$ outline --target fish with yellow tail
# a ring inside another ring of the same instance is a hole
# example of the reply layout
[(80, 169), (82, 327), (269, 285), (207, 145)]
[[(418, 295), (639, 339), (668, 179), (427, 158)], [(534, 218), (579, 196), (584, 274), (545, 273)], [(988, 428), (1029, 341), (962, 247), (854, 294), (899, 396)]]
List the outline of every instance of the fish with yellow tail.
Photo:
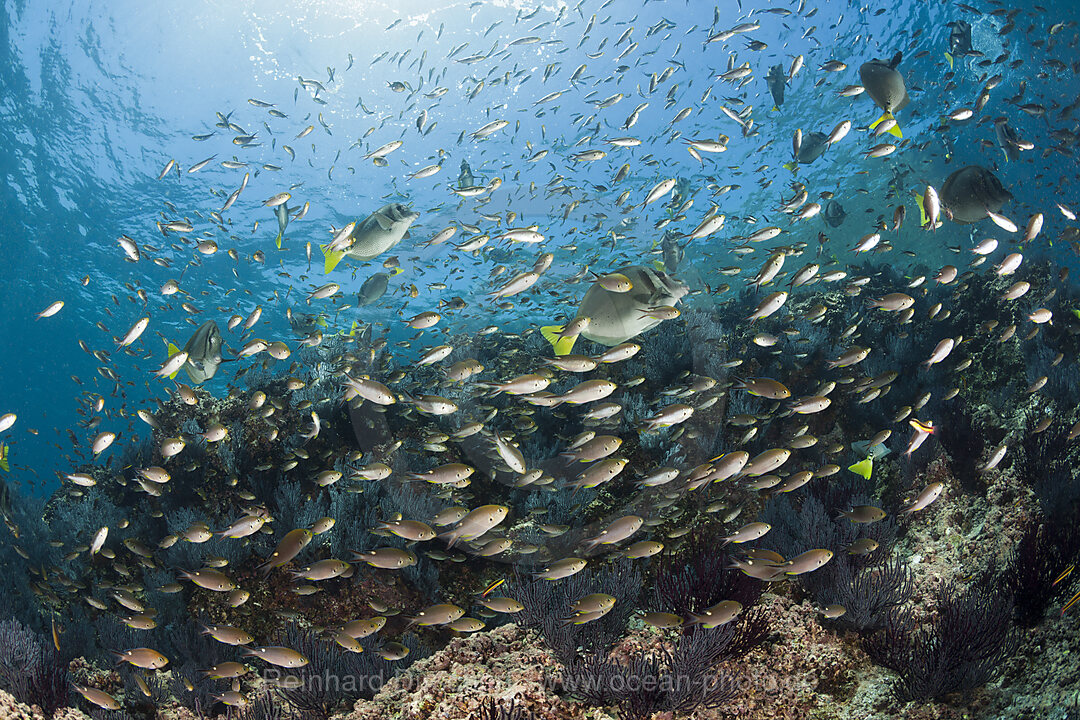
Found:
[[(171, 370), (168, 374), (169, 379), (174, 379), (181, 369), (185, 370), (192, 383), (200, 384), (213, 378), (223, 361), (221, 352), (223, 343), (219, 328), (214, 321), (208, 321), (195, 330), (182, 351), (170, 342), (166, 347), (171, 361), (166, 369)], [(182, 355), (186, 359), (178, 365), (175, 364)]]
[(338, 233), (346, 236), (321, 247), (324, 255), (324, 272), (328, 274), (347, 256), (359, 261), (370, 260), (391, 249), (407, 236), (410, 227), (421, 215), (400, 203), (392, 203), (382, 207), (354, 226), (350, 233)]
[(552, 345), (557, 356), (570, 355), (578, 336), (610, 347), (618, 345), (660, 324), (670, 313), (661, 313), (654, 308), (673, 307), (688, 291), (688, 287), (652, 266), (624, 266), (605, 277), (614, 278), (622, 284), (614, 289), (621, 290), (629, 284), (630, 289), (623, 292), (615, 292), (603, 286), (609, 282), (595, 281), (585, 294), (573, 319), (565, 325), (541, 327), (541, 333)]
[(904, 108), (910, 101), (903, 76), (897, 69), (904, 53), (898, 51), (888, 62), (876, 58), (862, 64), (859, 71), (861, 81), (867, 95), (884, 111), (883, 115), (868, 127), (872, 130), (886, 122), (891, 123), (888, 132), (897, 137), (903, 137), (902, 132), (893, 114)]

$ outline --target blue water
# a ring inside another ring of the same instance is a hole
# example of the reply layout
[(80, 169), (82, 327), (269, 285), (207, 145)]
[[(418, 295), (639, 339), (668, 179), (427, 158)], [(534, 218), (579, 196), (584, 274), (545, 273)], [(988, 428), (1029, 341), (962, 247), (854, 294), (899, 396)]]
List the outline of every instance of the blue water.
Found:
[[(583, 262), (604, 267), (642, 258), (660, 235), (650, 227), (662, 215), (659, 202), (643, 212), (626, 210), (663, 176), (688, 178), (697, 198), (688, 223), (708, 207), (707, 181), (742, 186), (718, 199), (729, 220), (724, 232), (691, 246), (695, 274), (714, 287), (721, 282), (709, 269), (735, 264), (727, 238), (747, 228), (738, 218), (771, 219), (791, 177), (783, 168), (795, 128), (829, 130), (843, 118), (863, 126), (879, 114), (866, 98), (839, 98), (834, 90), (856, 82), (860, 60), (905, 50), (904, 69), (915, 100), (900, 120), (910, 144), (884, 161), (860, 157), (868, 142), (855, 133), (799, 175), (813, 190), (834, 189), (851, 218), (886, 216), (890, 209), (871, 199), (897, 165), (914, 168), (901, 185), (903, 193), (943, 179), (946, 140), (952, 164), (1002, 164), (990, 124), (966, 123), (945, 133), (935, 130), (940, 109), (971, 105), (985, 71), (963, 60), (950, 90), (943, 81), (947, 20), (958, 15), (946, 5), (821, 3), (810, 20), (758, 13), (765, 51), (739, 50), (756, 75), (742, 90), (713, 79), (726, 68), (725, 44), (703, 45), (714, 8), (692, 3), (580, 4), (561, 13), (546, 7), (525, 21), (521, 3), (384, 3), (194, 4), (183, 9), (143, 3), (6, 3), (3, 12), (3, 229), (0, 410), (19, 414), (9, 436), (15, 481), (53, 488), (72, 451), (68, 428), (84, 446), (94, 433), (80, 427), (80, 405), (94, 395), (106, 395), (104, 428), (135, 435), (132, 412), (169, 385), (149, 376), (164, 358), (164, 337), (180, 344), (190, 331), (177, 296), (162, 298), (157, 288), (180, 273), (201, 321), (264, 307), (262, 336), (286, 333), (284, 311), (321, 280), (318, 245), (333, 227), (365, 215), (389, 197), (407, 198), (422, 212), (414, 244), (455, 221), (478, 222), (475, 200), (461, 202), (446, 189), (463, 158), (479, 173), (505, 181), (481, 212), (513, 211), (544, 230), (557, 262), (543, 282), (570, 304), (582, 286), (559, 287)], [(473, 329), (491, 324), (516, 332), (551, 314), (558, 302), (544, 293), (504, 314), (483, 301), (493, 266), (531, 263), (533, 248), (479, 259), (451, 255), (447, 246), (416, 250), (407, 243), (394, 250), (407, 272), (394, 281), (420, 289), (414, 300), (395, 289), (376, 310), (346, 310), (339, 323), (360, 319), (400, 330), (395, 321), (459, 294), (470, 308), (444, 321), (448, 330)], [(1004, 175), (1016, 198), (1010, 209), (1018, 220), (1051, 197), (1069, 198), (1054, 169), (1072, 158), (1035, 150)], [(1045, 26), (1008, 35), (1012, 58), (1027, 58), (1019, 71), (1006, 70), (986, 112), (1007, 114), (1022, 137), (1040, 137), (1048, 120), (1028, 117), (1003, 103), (1047, 55), (1026, 43), (1046, 37)], [(941, 248), (968, 242), (967, 228), (951, 227), (932, 236), (910, 228), (893, 241), (931, 267), (947, 257)], [(274, 251), (275, 220), (260, 202), (291, 187), (296, 201), (312, 203), (306, 218), (290, 226), (285, 252)], [(155, 220), (183, 218), (217, 241), (220, 251), (209, 258), (156, 232)], [(685, 106), (695, 110), (676, 127), (684, 137), (732, 136), (729, 149), (698, 164), (670, 134), (669, 121)], [(769, 65), (806, 57), (780, 113), (772, 113), (763, 77)], [(1078, 90), (1076, 75), (1050, 69), (1054, 81), (1030, 82), (1025, 101), (1069, 103)], [(206, 220), (245, 175), (217, 164), (233, 156), (250, 164), (251, 181), (228, 213), (228, 234)], [(451, 48), (468, 41), (458, 59), (530, 34), (543, 39), (472, 65), (445, 60)], [(153, 247), (172, 267), (126, 262), (115, 239), (123, 233)], [(191, 136), (214, 131), (216, 110), (258, 136), (259, 147), (240, 149), (221, 128), (204, 143)], [(754, 105), (755, 137), (745, 138), (718, 106), (732, 96)], [(678, 71), (653, 94), (632, 131), (619, 129), (650, 80), (669, 66)], [(137, 359), (116, 353), (112, 342), (145, 312), (152, 326), (134, 348)], [(991, 59), (999, 52), (998, 17), (975, 20), (975, 44)], [(601, 162), (576, 164), (566, 158), (599, 121), (600, 131), (589, 145), (609, 150)], [(422, 57), (423, 92), (450, 88), (438, 101), (389, 90), (389, 80), (418, 82), (417, 57)], [(383, 168), (373, 166), (353, 144), (374, 128), (359, 144), (365, 152), (393, 139), (406, 141)], [(624, 215), (637, 223), (614, 254), (602, 245), (603, 235)], [(494, 118), (512, 125), (484, 141), (456, 140)], [(349, 298), (371, 271), (360, 268), (333, 274)], [(120, 384), (99, 376), (97, 361), (76, 344), (107, 352)], [(444, 171), (425, 181), (403, 176), (434, 161), (445, 150)], [(639, 48), (617, 63), (614, 42), (629, 27)], [(607, 185), (621, 163), (631, 163), (632, 176), (608, 193), (589, 185)], [(609, 148), (601, 140), (629, 134), (644, 140), (637, 148)], [(278, 120), (246, 102), (249, 97), (273, 103), (290, 117)], [(323, 82), (322, 106), (297, 82), (298, 76)], [(564, 196), (542, 191), (557, 172), (574, 191)], [(67, 304), (57, 316), (36, 322), (35, 314), (56, 298)], [(748, 16), (727, 3), (720, 12), (722, 28)], [(421, 108), (438, 126), (423, 138), (414, 125)], [(828, 58), (846, 61), (849, 69), (827, 75), (816, 68)], [(828, 246), (843, 258), (852, 222)], [(582, 82), (570, 91), (566, 80), (580, 63), (588, 65)], [(607, 110), (588, 105), (618, 92), (626, 98)], [(533, 165), (526, 142), (552, 152)], [(557, 100), (534, 108), (535, 101), (554, 90), (569, 90)], [(185, 169), (216, 153), (218, 159), (194, 175)], [(170, 158), (184, 171), (156, 180)], [(412, 48), (402, 63), (373, 58)], [(446, 291), (426, 290), (455, 268)], [(562, 210), (574, 198), (585, 201), (564, 222)], [(581, 31), (595, 12), (597, 24), (580, 47)], [(624, 188), (632, 191), (622, 210), (611, 202)], [(672, 25), (645, 39), (648, 28), (665, 19)], [(480, 79), (486, 85), (472, 101), (464, 98)], [(677, 83), (675, 102), (665, 109), (665, 92)], [(315, 247), (311, 273), (304, 253), (307, 241)], [(144, 289), (151, 299), (145, 308), (131, 289)], [(795, 238), (817, 245), (809, 226)], [(293, 137), (309, 123), (316, 129), (301, 141)], [(266, 253), (265, 265), (250, 262), (256, 249)], [(1047, 237), (1063, 219), (1049, 214)], [(298, 153), (294, 162), (280, 148), (287, 142)], [(545, 84), (541, 78), (550, 63), (558, 68)], [(587, 58), (607, 38), (603, 57)], [(746, 36), (735, 36), (726, 46), (740, 48)]]

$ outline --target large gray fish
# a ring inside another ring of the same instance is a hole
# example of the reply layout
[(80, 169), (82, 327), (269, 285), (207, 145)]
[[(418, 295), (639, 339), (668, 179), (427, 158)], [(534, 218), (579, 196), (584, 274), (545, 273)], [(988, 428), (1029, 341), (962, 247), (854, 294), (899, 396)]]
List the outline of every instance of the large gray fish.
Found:
[(353, 242), (349, 250), (345, 252), (328, 251), (328, 246), (321, 246), (325, 257), (324, 269), (326, 273), (332, 271), (341, 260), (347, 256), (360, 261), (370, 260), (391, 249), (407, 235), (410, 225), (421, 215), (400, 203), (393, 203), (384, 206), (357, 224), (350, 236)]
[(326, 319), (320, 315), (289, 311), (288, 317), (292, 331), (300, 337), (306, 337), (317, 330), (327, 327)]
[(846, 213), (841, 204), (833, 198), (826, 205), (823, 214), (826, 223), (831, 227), (839, 227), (844, 221), (846, 217)]
[(204, 323), (198, 327), (183, 348), (188, 355), (188, 359), (182, 367), (186, 372), (192, 383), (199, 384), (213, 378), (222, 362), (222, 338), (218, 327), (213, 320)]
[(678, 242), (680, 235), (673, 231), (666, 231), (661, 241), (661, 245), (664, 270), (669, 273), (675, 273), (685, 256), (685, 248)]
[[(606, 289), (598, 282), (594, 283), (583, 297), (574, 320), (589, 318), (588, 326), (579, 335), (607, 346), (618, 345), (656, 326), (662, 322), (647, 311), (653, 308), (675, 305), (688, 292), (688, 288), (665, 273), (651, 267), (634, 265), (623, 267), (615, 271), (629, 279), (633, 287), (627, 292), (614, 292)], [(577, 335), (567, 338), (559, 336), (566, 326), (546, 326), (541, 329), (543, 336), (551, 342), (557, 355), (566, 355), (572, 351)]]
[(771, 67), (766, 77), (768, 87), (774, 101), (774, 105), (773, 110), (778, 110), (784, 103), (785, 90), (787, 83), (787, 76), (782, 66), (778, 64)]
[(795, 173), (799, 164), (810, 164), (820, 157), (828, 147), (828, 136), (818, 131), (814, 131), (809, 133), (803, 137), (797, 155), (797, 160), (782, 165), (787, 169)]
[(998, 212), (1013, 196), (993, 173), (980, 166), (968, 165), (952, 173), (941, 187), (940, 196), (941, 204), (950, 211), (953, 220), (959, 223), (974, 223), (988, 216), (987, 211)]
[(364, 306), (372, 304), (378, 301), (385, 293), (388, 287), (388, 281), (393, 276), (403, 271), (399, 268), (395, 268), (393, 274), (383, 272), (375, 273), (364, 281), (358, 294), (357, 301), (359, 306)]
[[(893, 113), (904, 108), (910, 101), (903, 76), (897, 69), (902, 57), (902, 52), (898, 52), (887, 62), (878, 59), (874, 59), (862, 64), (859, 71), (861, 81), (866, 93), (885, 113), (868, 127), (872, 129), (885, 120), (895, 120)], [(898, 137), (903, 137), (898, 124), (888, 130)]]

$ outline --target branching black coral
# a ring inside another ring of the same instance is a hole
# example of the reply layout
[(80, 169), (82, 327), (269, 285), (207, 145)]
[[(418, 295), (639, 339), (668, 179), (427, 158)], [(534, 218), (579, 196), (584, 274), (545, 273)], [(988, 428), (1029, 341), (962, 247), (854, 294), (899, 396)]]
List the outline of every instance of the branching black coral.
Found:
[(681, 555), (661, 555), (655, 569), (656, 576), (651, 601), (651, 610), (674, 613), (684, 617), (702, 612), (707, 608), (723, 600), (734, 600), (748, 608), (757, 602), (764, 590), (764, 583), (730, 567), (731, 563), (727, 555), (717, 550), (717, 546), (700, 538), (696, 538), (688, 544), (694, 551)]
[(904, 700), (928, 700), (955, 692), (966, 692), (984, 684), (993, 677), (1014, 646), (1010, 624), (1012, 598), (1000, 592), (986, 593), (974, 588), (961, 592), (954, 584), (948, 584), (939, 591), (937, 616), (928, 621), (917, 622), (910, 609), (892, 611), (882, 630), (864, 639), (863, 647), (875, 662), (896, 672), (899, 676), (896, 692)]
[(517, 704), (516, 700), (512, 700), (506, 704), (498, 702), (494, 699), (489, 698), (486, 702), (482, 704), (476, 715), (474, 716), (475, 720), (532, 720), (536, 716), (531, 712), (527, 711), (523, 706)]
[[(855, 505), (876, 504), (862, 478), (850, 478), (831, 487), (814, 488), (797, 506), (792, 498), (782, 495), (769, 501), (762, 518), (774, 526), (762, 540), (763, 545), (789, 557), (813, 548), (827, 548), (835, 553), (831, 561), (819, 570), (799, 576), (798, 582), (819, 605), (842, 604), (847, 610), (838, 623), (863, 632), (881, 627), (889, 611), (903, 604), (912, 595), (913, 587), (909, 571), (900, 563), (887, 561), (889, 549), (895, 539), (896, 525), (892, 518), (868, 525), (851, 523), (847, 518), (836, 516), (835, 510)], [(855, 555), (845, 550), (859, 538), (873, 539), (880, 546), (869, 555)]]
[(32, 705), (38, 705), (48, 716), (68, 702), (68, 671), (57, 654), (39, 635), (14, 619), (0, 623), (0, 688), (10, 693), (21, 702)]
[(1038, 624), (1052, 600), (1062, 589), (1062, 584), (1054, 586), (1054, 581), (1075, 559), (1080, 547), (1080, 530), (1074, 522), (1063, 524), (1039, 524), (1034, 522), (1027, 525), (1022, 536), (1012, 552), (1004, 574), (1004, 583), (1016, 601), (1015, 617), (1021, 626), (1030, 627)]
[(884, 624), (892, 610), (904, 604), (913, 595), (914, 585), (910, 572), (901, 561), (887, 561), (880, 564), (857, 568), (843, 559), (836, 563), (830, 574), (833, 583), (826, 585), (821, 585), (815, 597), (821, 605), (840, 604), (847, 610), (836, 620), (838, 624), (863, 632), (879, 628)]
[(599, 706), (618, 706), (622, 720), (643, 720), (658, 712), (690, 713), (699, 707), (713, 708), (723, 704), (735, 695), (737, 688), (734, 678), (725, 674), (716, 674), (714, 668), (727, 657), (730, 645), (712, 630), (697, 629), (680, 637), (672, 649), (665, 648), (654, 654), (636, 656), (627, 664), (622, 664), (595, 652), (574, 660), (566, 666), (562, 678), (563, 687), (573, 695)]
[[(538, 629), (560, 662), (567, 663), (582, 646), (587, 650), (606, 650), (623, 635), (639, 598), (642, 584), (641, 573), (625, 562), (618, 566), (610, 566), (595, 571), (588, 568), (569, 577), (554, 582), (545, 579), (517, 581), (509, 593), (526, 607), (516, 618), (521, 626)], [(611, 611), (596, 621), (580, 625), (563, 622), (569, 615), (573, 603), (585, 596), (593, 593), (604, 593), (617, 599)]]

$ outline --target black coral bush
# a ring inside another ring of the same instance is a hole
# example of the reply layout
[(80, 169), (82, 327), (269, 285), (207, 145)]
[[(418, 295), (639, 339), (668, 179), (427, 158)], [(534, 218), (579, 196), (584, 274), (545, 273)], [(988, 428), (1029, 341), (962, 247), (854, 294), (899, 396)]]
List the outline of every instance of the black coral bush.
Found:
[(896, 672), (900, 677), (895, 691), (902, 700), (929, 700), (956, 692), (967, 692), (990, 681), (1014, 648), (1014, 637), (1011, 630), (1012, 598), (1007, 593), (982, 591), (975, 587), (962, 592), (950, 582), (938, 594), (938, 615), (928, 620), (916, 621), (910, 609), (892, 610), (882, 630), (864, 639), (863, 647), (875, 662)]

